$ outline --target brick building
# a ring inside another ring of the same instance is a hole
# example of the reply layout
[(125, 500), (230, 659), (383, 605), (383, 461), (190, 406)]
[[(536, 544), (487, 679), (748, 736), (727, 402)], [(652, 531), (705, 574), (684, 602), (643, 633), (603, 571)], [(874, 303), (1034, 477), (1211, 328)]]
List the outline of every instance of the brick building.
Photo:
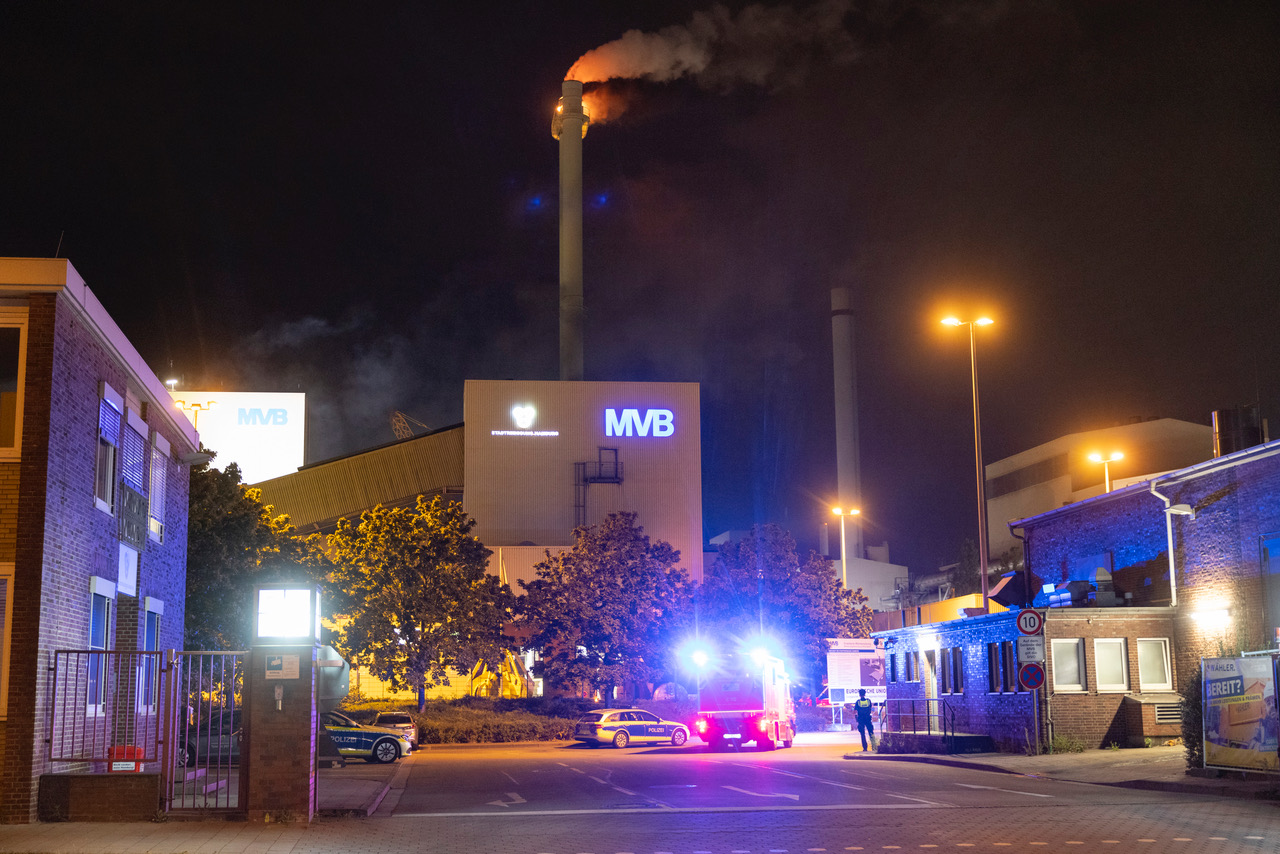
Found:
[[(18, 823), (34, 821), (41, 776), (56, 771), (99, 769), (51, 767), (46, 741), (51, 734), (48, 668), (55, 650), (159, 650), (181, 647), (185, 580), (188, 479), (182, 460), (199, 450), (194, 428), (171, 404), (164, 385), (147, 366), (69, 262), (64, 259), (1, 259), (0, 264), (0, 756), (0, 822)], [(81, 717), (102, 714), (91, 698)]]
[(1220, 648), (1254, 650), (1270, 646), (1280, 628), (1280, 451), (1280, 441), (1257, 445), (1010, 524), (1025, 538), (1030, 589), (1038, 591), (1032, 604), (1044, 614), (1046, 684), (1033, 708), (1032, 693), (1018, 689), (1016, 650), (1017, 610), (876, 632), (888, 646), (889, 701), (938, 700), (959, 731), (986, 734), (1007, 749), (1020, 749), (1034, 738), (1043, 743), (1055, 735), (1071, 735), (1092, 747), (1138, 744), (1179, 735), (1178, 687), (1198, 669), (1200, 656), (1217, 654)]

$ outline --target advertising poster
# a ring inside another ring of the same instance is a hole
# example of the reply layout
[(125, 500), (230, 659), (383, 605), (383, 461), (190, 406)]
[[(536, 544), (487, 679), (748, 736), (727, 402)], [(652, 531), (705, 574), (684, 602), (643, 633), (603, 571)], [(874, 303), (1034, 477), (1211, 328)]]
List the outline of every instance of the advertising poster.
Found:
[(868, 642), (863, 647), (845, 638), (831, 641), (831, 648), (827, 656), (829, 685), (831, 702), (838, 703), (836, 691), (844, 689), (844, 702), (853, 702), (858, 699), (858, 689), (866, 689), (868, 699), (883, 705), (887, 697), (884, 654)]
[(1278, 718), (1273, 664), (1269, 655), (1245, 658), (1202, 658), (1204, 763), (1206, 767), (1273, 772), (1280, 771), (1277, 751), (1280, 746), (1280, 722)]

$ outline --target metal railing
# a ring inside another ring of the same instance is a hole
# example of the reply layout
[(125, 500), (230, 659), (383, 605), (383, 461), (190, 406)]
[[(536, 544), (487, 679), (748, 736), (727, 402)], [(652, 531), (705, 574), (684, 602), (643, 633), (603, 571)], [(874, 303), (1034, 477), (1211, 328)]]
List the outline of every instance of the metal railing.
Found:
[[(84, 650), (61, 650), (54, 652), (50, 668), (50, 735), (48, 741), (49, 760), (55, 762), (99, 762), (129, 765), (139, 762), (156, 762), (160, 759), (162, 708), (164, 685), (163, 652)], [(104, 770), (125, 770), (119, 766)]]
[(947, 701), (939, 698), (929, 699), (890, 699), (886, 701), (884, 731), (917, 734), (938, 734), (946, 738), (948, 752), (954, 752), (954, 741), (956, 733), (955, 722), (956, 712)]
[(242, 809), (243, 776), (246, 767), (240, 752), (244, 722), (242, 711), (246, 651), (182, 651), (171, 653), (167, 669), (170, 689), (166, 699), (162, 798), (167, 811), (201, 813), (236, 812)]

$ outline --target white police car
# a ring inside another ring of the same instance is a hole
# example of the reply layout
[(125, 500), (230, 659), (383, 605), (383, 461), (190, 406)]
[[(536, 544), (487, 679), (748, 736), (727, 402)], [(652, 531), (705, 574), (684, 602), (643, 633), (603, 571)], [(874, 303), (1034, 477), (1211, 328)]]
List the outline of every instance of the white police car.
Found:
[(387, 763), (409, 754), (412, 748), (411, 744), (404, 734), (396, 730), (359, 724), (341, 713), (330, 711), (320, 714), (322, 723), (342, 757), (359, 758), (376, 763)]
[(583, 715), (575, 725), (573, 738), (594, 747), (610, 743), (619, 748), (624, 748), (631, 744), (666, 742), (678, 747), (684, 745), (688, 741), (689, 730), (684, 724), (663, 720), (651, 713), (642, 709), (601, 709)]

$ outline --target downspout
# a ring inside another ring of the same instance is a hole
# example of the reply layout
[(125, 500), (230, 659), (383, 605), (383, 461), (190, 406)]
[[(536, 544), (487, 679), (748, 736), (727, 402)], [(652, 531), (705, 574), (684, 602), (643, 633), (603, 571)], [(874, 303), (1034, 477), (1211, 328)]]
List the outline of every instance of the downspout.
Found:
[(1025, 598), (1024, 607), (1031, 607), (1034, 597), (1030, 587), (1030, 580), (1031, 576), (1030, 569), (1031, 563), (1029, 549), (1029, 543), (1024, 531), (1024, 535), (1020, 535), (1014, 532), (1015, 526), (1012, 521), (1008, 523), (1010, 535), (1022, 542), (1023, 546), (1023, 560), (1024, 564), (1023, 571), (1024, 594)]
[(1166, 521), (1166, 528), (1171, 600), (1170, 607), (1176, 607), (1177, 605), (1174, 545), (1172, 526), (1172, 500), (1156, 490), (1157, 480), (1153, 479), (1149, 485), (1150, 493), (1164, 502), (1165, 507), (1164, 514)]

